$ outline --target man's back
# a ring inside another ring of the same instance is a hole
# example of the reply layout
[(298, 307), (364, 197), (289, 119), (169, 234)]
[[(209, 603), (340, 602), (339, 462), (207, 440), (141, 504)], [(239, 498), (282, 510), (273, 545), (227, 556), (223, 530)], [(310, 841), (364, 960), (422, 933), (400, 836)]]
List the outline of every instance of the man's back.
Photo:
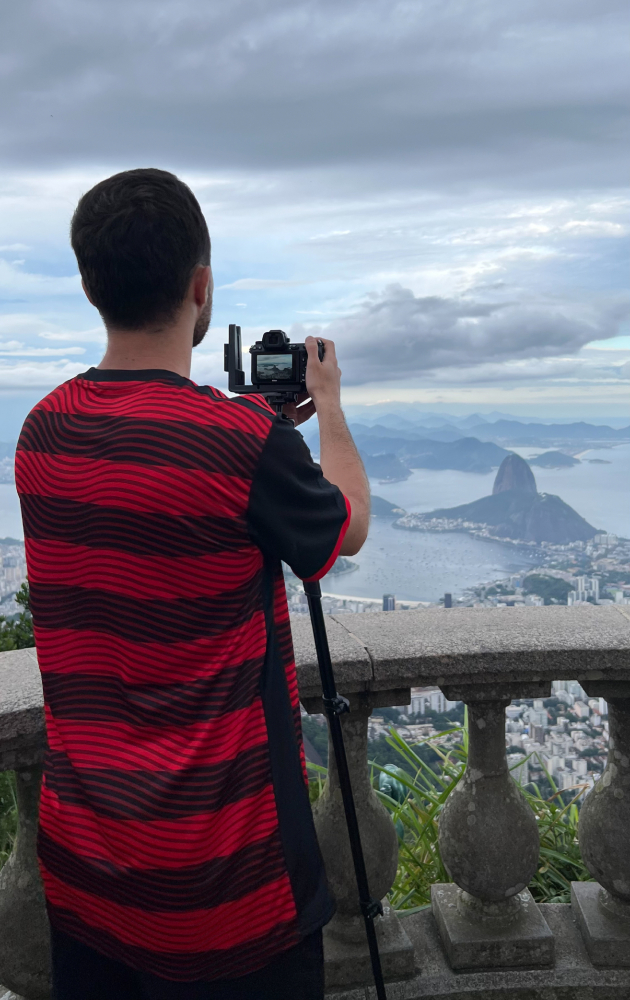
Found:
[[(331, 918), (332, 909), (313, 829), (304, 777), (295, 669), (279, 556), (287, 559), (302, 577), (320, 576), (336, 555), (348, 518), (342, 494), (322, 477), (291, 423), (252, 399), (230, 400), (171, 371), (91, 370), (55, 390), (32, 411), (19, 438), (16, 474), (22, 505), (35, 633), (44, 686), (49, 744), (41, 806), (40, 857), (51, 920), (60, 930), (129, 966), (175, 980), (233, 978), (258, 968)], [(294, 477), (283, 481), (284, 458)], [(310, 523), (309, 538), (302, 538), (301, 524)]]

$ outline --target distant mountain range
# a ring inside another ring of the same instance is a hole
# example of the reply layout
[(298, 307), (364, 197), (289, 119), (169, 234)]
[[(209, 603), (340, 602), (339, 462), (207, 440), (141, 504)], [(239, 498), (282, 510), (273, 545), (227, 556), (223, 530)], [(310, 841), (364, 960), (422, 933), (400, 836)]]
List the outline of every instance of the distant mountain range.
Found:
[[(438, 415), (421, 417), (432, 426), (420, 426), (418, 414), (384, 413), (373, 421), (351, 420), (349, 425), (370, 477), (390, 482), (408, 478), (413, 469), (448, 469), (485, 474), (497, 468), (513, 447), (540, 447), (552, 449), (547, 454), (532, 460), (532, 464), (550, 468), (568, 467), (577, 461), (558, 450), (564, 448), (571, 453), (600, 445), (606, 447), (630, 441), (630, 427), (617, 428), (583, 422), (565, 423), (522, 423), (495, 413), (481, 417), (478, 413), (457, 421), (460, 426), (454, 426)], [(307, 442), (316, 454), (319, 446), (317, 426), (307, 427), (303, 431)], [(488, 417), (501, 416), (491, 423)]]
[(453, 442), (441, 442), (428, 439), (409, 440), (392, 437), (387, 438), (376, 435), (372, 437), (361, 434), (353, 435), (363, 459), (368, 476), (389, 481), (401, 480), (409, 477), (412, 469), (431, 469), (438, 470), (451, 469), (484, 474), (497, 467), (509, 452), (491, 442), (482, 442), (475, 438), (460, 438)]
[[(427, 428), (449, 426), (465, 430), (484, 424), (493, 424), (499, 421), (515, 422), (525, 425), (532, 423), (548, 425), (567, 425), (578, 423), (584, 419), (582, 415), (571, 418), (522, 417), (517, 415), (496, 411), (484, 414), (474, 413), (465, 416), (421, 410), (414, 404), (383, 404), (372, 405), (351, 404), (345, 407), (346, 414), (349, 420), (371, 426), (378, 424), (396, 429), (412, 429), (422, 427)], [(630, 415), (626, 418), (604, 416), (590, 419), (591, 426), (605, 425), (618, 429), (625, 427), (630, 423)]]
[(483, 440), (491, 440), (497, 442), (535, 446), (550, 443), (557, 444), (594, 443), (630, 442), (630, 426), (618, 429), (604, 425), (598, 426), (582, 422), (570, 424), (543, 424), (537, 423), (525, 424), (512, 420), (501, 420), (491, 424), (479, 425), (471, 429), (471, 433)]
[(429, 440), (449, 442), (468, 437), (500, 444), (524, 445), (536, 447), (552, 444), (563, 445), (630, 442), (630, 426), (618, 429), (603, 425), (593, 425), (583, 422), (568, 424), (521, 423), (517, 421), (500, 420), (493, 423), (478, 423), (463, 429), (447, 424), (437, 427), (393, 427), (392, 422), (369, 425), (356, 421), (349, 423), (355, 437), (407, 440)]
[(598, 531), (558, 496), (538, 493), (534, 476), (528, 463), (517, 454), (510, 454), (503, 461), (498, 471), (492, 494), (470, 503), (451, 508), (438, 509), (425, 514), (407, 515), (395, 524), (400, 527), (420, 529), (438, 525), (440, 521), (472, 530), (489, 529), (493, 537), (536, 543), (549, 542), (562, 545), (575, 541), (588, 541)]
[[(571, 423), (523, 422), (498, 412), (483, 415), (475, 413), (465, 417), (420, 412), (412, 406), (393, 412), (378, 412), (378, 407), (348, 406), (348, 411), (351, 417), (349, 425), (370, 477), (389, 482), (404, 480), (410, 476), (413, 469), (454, 470), (482, 474), (486, 474), (498, 467), (513, 447), (550, 448), (549, 452), (531, 460), (531, 464), (549, 468), (567, 467), (577, 461), (559, 450), (563, 448), (572, 453), (599, 445), (606, 447), (630, 441), (630, 426), (618, 428), (579, 421)], [(0, 442), (0, 482), (11, 482), (13, 474), (11, 459), (15, 449), (15, 443)], [(300, 428), (307, 443), (316, 455), (319, 451), (319, 433), (316, 421), (312, 421)], [(360, 414), (360, 419), (352, 419), (352, 414)]]

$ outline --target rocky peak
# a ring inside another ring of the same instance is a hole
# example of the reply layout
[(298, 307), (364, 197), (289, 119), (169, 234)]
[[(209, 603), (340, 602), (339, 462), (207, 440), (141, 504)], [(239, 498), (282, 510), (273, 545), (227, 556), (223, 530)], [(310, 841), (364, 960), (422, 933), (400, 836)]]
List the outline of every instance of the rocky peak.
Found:
[(536, 494), (537, 490), (535, 477), (528, 463), (517, 454), (511, 453), (503, 460), (497, 472), (493, 488), (493, 495), (512, 490)]

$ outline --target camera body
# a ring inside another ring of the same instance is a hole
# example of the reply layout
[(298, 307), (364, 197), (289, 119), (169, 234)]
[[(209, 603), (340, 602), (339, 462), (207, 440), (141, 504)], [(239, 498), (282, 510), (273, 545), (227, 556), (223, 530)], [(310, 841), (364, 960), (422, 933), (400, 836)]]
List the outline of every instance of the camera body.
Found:
[(251, 362), (251, 382), (256, 387), (277, 391), (297, 385), (305, 392), (305, 384), (307, 357), (305, 344), (291, 344), (288, 336), (281, 330), (270, 330), (263, 334), (262, 340), (257, 342), (250, 348)]
[[(308, 355), (304, 344), (292, 344), (283, 330), (268, 330), (249, 350), (251, 358), (251, 384), (246, 384), (242, 362), (241, 327), (230, 323), (228, 344), (224, 345), (224, 368), (228, 375), (229, 391), (237, 393), (257, 393), (263, 395), (273, 404), (282, 404), (295, 401), (299, 395), (307, 391), (305, 381)], [(320, 361), (324, 355), (324, 346), (320, 340), (318, 347)]]

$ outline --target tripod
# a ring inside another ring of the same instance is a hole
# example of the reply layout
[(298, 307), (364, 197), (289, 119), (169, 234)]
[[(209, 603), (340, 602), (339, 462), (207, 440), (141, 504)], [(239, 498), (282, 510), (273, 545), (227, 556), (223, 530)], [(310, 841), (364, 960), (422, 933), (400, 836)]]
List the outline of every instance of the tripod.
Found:
[[(383, 915), (382, 903), (371, 896), (369, 886), (341, 726), (340, 715), (350, 711), (348, 700), (337, 693), (321, 602), (321, 588), (319, 582), (304, 582), (304, 589), (308, 603), (322, 685), (324, 707), (327, 714), (338, 773), (341, 792), (358, 890), (360, 906), (364, 920), (377, 996), (377, 1000), (387, 1000), (374, 921), (377, 915)], [(267, 401), (279, 414), (286, 402), (294, 402), (297, 397), (293, 392), (264, 393)]]

